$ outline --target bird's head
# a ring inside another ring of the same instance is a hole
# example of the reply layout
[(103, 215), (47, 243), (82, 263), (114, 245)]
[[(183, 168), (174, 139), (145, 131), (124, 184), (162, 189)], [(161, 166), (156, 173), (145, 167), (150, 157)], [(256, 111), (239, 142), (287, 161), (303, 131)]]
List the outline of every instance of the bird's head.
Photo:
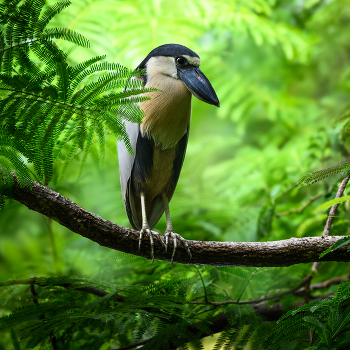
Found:
[(152, 77), (152, 75), (162, 75), (177, 79), (181, 79), (191, 93), (200, 100), (219, 107), (219, 100), (211, 84), (203, 72), (199, 69), (200, 61), (198, 54), (183, 45), (175, 44), (165, 44), (167, 45), (162, 45), (152, 50), (136, 69), (141, 71), (143, 69), (147, 72), (145, 77), (146, 81)]

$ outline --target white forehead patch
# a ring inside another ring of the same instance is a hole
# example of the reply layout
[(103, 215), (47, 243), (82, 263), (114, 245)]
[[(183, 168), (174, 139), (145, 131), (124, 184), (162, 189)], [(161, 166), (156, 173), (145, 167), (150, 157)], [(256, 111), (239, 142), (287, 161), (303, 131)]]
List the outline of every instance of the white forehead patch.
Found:
[(187, 60), (191, 65), (199, 67), (200, 65), (200, 58), (187, 55), (183, 55), (183, 57), (187, 59)]
[[(146, 68), (148, 79), (153, 79), (151, 78), (160, 75), (164, 75), (169, 76), (176, 79), (179, 79), (175, 62), (175, 57), (163, 56), (157, 56), (149, 59), (146, 65)], [(186, 58), (190, 65), (198, 67), (200, 64), (200, 58), (187, 55), (183, 55), (184, 58)]]
[(148, 77), (154, 77), (160, 74), (170, 76), (174, 78), (178, 78), (177, 74), (177, 70), (175, 64), (175, 59), (172, 57), (160, 56), (156, 56), (158, 57), (154, 57), (150, 58), (148, 62), (147, 61), (146, 69)]

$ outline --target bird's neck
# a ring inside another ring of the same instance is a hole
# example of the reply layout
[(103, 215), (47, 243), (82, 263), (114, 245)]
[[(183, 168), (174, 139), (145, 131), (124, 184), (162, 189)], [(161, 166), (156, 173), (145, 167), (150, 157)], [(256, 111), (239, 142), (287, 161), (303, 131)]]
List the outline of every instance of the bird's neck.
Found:
[(141, 132), (154, 140), (156, 145), (164, 149), (175, 147), (186, 132), (190, 121), (191, 111), (191, 94), (182, 81), (182, 80), (163, 75), (156, 75), (147, 81), (146, 87), (153, 87), (161, 90), (144, 94), (144, 96), (150, 96), (152, 100), (147, 100), (140, 103), (140, 106), (143, 110), (145, 114), (141, 124)]

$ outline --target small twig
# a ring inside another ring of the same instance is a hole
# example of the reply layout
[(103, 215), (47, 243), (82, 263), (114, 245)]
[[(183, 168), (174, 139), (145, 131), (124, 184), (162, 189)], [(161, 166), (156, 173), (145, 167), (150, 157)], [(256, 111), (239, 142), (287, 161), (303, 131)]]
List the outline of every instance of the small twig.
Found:
[[(331, 228), (333, 220), (335, 216), (337, 210), (340, 204), (340, 203), (333, 205), (330, 210), (329, 214), (323, 233), (323, 237), (328, 236), (330, 233)], [(342, 197), (347, 184), (350, 179), (350, 175), (349, 175), (342, 181), (341, 185), (340, 185), (335, 198), (340, 198)]]
[(35, 298), (38, 294), (37, 293), (35, 290), (34, 284), (30, 284), (30, 291), (34, 298), (32, 299), (33, 303), (36, 305), (40, 304), (39, 303), (37, 299), (38, 298)]
[(318, 268), (320, 264), (320, 262), (314, 262), (311, 268), (311, 271), (315, 273), (318, 271)]
[[(329, 213), (323, 232), (322, 237), (324, 238), (329, 236), (334, 218), (340, 203), (333, 205), (330, 210)], [(310, 285), (313, 275), (313, 274), (317, 272), (321, 262), (314, 262), (311, 268), (311, 270), (312, 274), (310, 279), (305, 285), (305, 295), (304, 299), (307, 304), (310, 300)], [(350, 174), (342, 181), (339, 187), (336, 195), (335, 198), (340, 198), (342, 197), (348, 182), (350, 178)], [(309, 340), (309, 345), (311, 346), (313, 341), (314, 333), (315, 332), (311, 329), (308, 330)]]
[(204, 296), (205, 304), (208, 304), (209, 302), (207, 293), (203, 278), (202, 277), (202, 276), (197, 266), (194, 265), (194, 266), (197, 271), (199, 275), (203, 286), (204, 292)]
[[(257, 304), (266, 301), (275, 299), (279, 299), (284, 296), (295, 292), (300, 290), (304, 286), (306, 281), (311, 277), (308, 275), (296, 286), (284, 292), (272, 295), (273, 296), (263, 297), (247, 300), (239, 301), (241, 300), (227, 300), (223, 302), (214, 302), (206, 301), (204, 302), (188, 301), (188, 304), (201, 305), (224, 306), (222, 305), (235, 304), (243, 305), (252, 304)], [(3, 286), (26, 284), (32, 285), (37, 284), (43, 287), (51, 285), (60, 286), (68, 289), (73, 286), (77, 286), (77, 283), (51, 284), (40, 283), (40, 281), (36, 281), (36, 278), (29, 278), (31, 279), (19, 280), (13, 280), (5, 282), (0, 283), (0, 287)], [(83, 287), (75, 288), (74, 289), (102, 297), (108, 294), (108, 292), (99, 289), (92, 286)], [(127, 297), (118, 294), (114, 294), (114, 297), (116, 297), (118, 302), (123, 302)], [(209, 296), (206, 296), (207, 301)], [(204, 283), (203, 279), (201, 283)]]
[[(332, 285), (339, 284), (346, 281), (348, 279), (341, 276), (337, 276), (325, 281), (318, 283), (313, 284), (309, 287), (311, 292), (316, 290), (323, 289), (330, 287)], [(294, 295), (297, 296), (302, 296), (305, 294), (306, 290), (306, 288), (304, 287), (296, 291), (295, 291)]]
[[(31, 283), (30, 285), (30, 289), (31, 293), (32, 294), (34, 298), (32, 299), (34, 304), (37, 305), (39, 305), (39, 303), (36, 297), (38, 296), (38, 294), (35, 289), (34, 284), (35, 283)], [(52, 334), (54, 333), (52, 331), (49, 336), (49, 339), (53, 350), (58, 350), (57, 345), (56, 337)], [(44, 314), (39, 316), (39, 319), (44, 319), (45, 317), (45, 315)]]
[[(341, 203), (339, 203), (332, 206), (329, 213), (323, 232), (322, 237), (328, 237), (330, 233), (331, 228), (335, 215), (340, 204)], [(342, 181), (339, 187), (336, 195), (335, 198), (341, 198), (350, 179), (350, 175), (349, 175)], [(317, 272), (320, 262), (314, 262), (311, 269), (313, 272)]]
[(293, 293), (301, 288), (310, 279), (310, 275), (308, 275), (298, 285), (284, 292), (272, 295), (273, 296), (263, 297), (242, 301), (238, 300), (229, 300), (222, 302), (207, 302), (209, 303), (202, 302), (198, 302), (190, 301), (187, 303), (191, 304), (200, 305), (205, 305), (222, 306), (232, 304), (246, 305), (249, 304), (256, 304), (261, 303), (265, 301), (282, 298), (282, 297)]
[[(347, 217), (347, 218), (349, 222), (350, 216), (350, 206), (349, 201), (346, 201), (344, 204), (345, 213)], [(347, 225), (347, 234), (350, 235), (350, 225)], [(347, 195), (346, 190), (345, 189), (344, 194), (346, 197)]]
[(309, 338), (309, 345), (312, 346), (313, 339), (314, 335), (314, 331), (311, 329), (308, 330)]
[(288, 211), (276, 213), (276, 217), (286, 216), (289, 215), (297, 213), (299, 214), (303, 212), (307, 207), (323, 195), (321, 194), (318, 195), (313, 197), (304, 205), (300, 207), (294, 208)]
[[(32, 285), (36, 284), (43, 287), (48, 286), (60, 286), (69, 289), (70, 287), (74, 287), (80, 285), (77, 283), (72, 283), (54, 284), (48, 283), (46, 284), (39, 281), (34, 277), (34, 278), (19, 280), (12, 280), (0, 283), (0, 287), (14, 285), (21, 285), (21, 284), (25, 285), (27, 284)], [(83, 287), (74, 288), (74, 289), (91, 294), (101, 297), (103, 297), (109, 293), (105, 291), (92, 286), (85, 286)], [(114, 296), (117, 300), (119, 302), (123, 302), (125, 298), (126, 297), (115, 293)]]
[(253, 272), (250, 277), (247, 281), (237, 300), (237, 304), (241, 303), (240, 302), (240, 300), (242, 296), (248, 285), (252, 279), (254, 275)]
[(53, 350), (58, 350), (57, 341), (57, 339), (53, 334), (52, 332), (49, 337), (51, 345)]

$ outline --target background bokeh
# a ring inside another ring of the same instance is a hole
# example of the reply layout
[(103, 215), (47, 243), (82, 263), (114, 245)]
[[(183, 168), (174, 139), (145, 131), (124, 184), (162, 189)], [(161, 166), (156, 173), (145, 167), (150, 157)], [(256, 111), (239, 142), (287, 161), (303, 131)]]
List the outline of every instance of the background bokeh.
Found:
[[(349, 1), (231, 0), (180, 0), (176, 1), (160, 0), (73, 0), (70, 6), (52, 20), (51, 27), (67, 27), (81, 33), (91, 41), (92, 49), (77, 48), (63, 41), (57, 44), (70, 51), (69, 62), (73, 64), (97, 55), (107, 54), (107, 61), (120, 63), (129, 68), (135, 68), (152, 49), (165, 43), (178, 43), (189, 47), (201, 56), (201, 69), (210, 80), (220, 100), (219, 110), (194, 98), (189, 144), (181, 176), (170, 206), (175, 230), (185, 238), (199, 240), (238, 241), (275, 240), (306, 236), (321, 235), (324, 224), (324, 212), (316, 215), (313, 211), (319, 204), (334, 197), (339, 178), (332, 178), (300, 190), (295, 189), (296, 182), (305, 174), (343, 161), (349, 158), (348, 133), (333, 121), (347, 109), (349, 100), (350, 6)], [(0, 280), (56, 275), (75, 275), (90, 278), (114, 279), (115, 252), (78, 235), (13, 201), (0, 212)], [(82, 177), (76, 182), (82, 154), (78, 152), (71, 162), (61, 185), (53, 183), (49, 186), (88, 210), (120, 225), (129, 226), (121, 197), (115, 137), (110, 134), (106, 140), (106, 152), (103, 166), (99, 163), (96, 144), (92, 146)], [(345, 234), (348, 230), (349, 205), (341, 204), (339, 221), (334, 226), (333, 233)], [(321, 266), (323, 277), (347, 273), (347, 264), (328, 263)], [(310, 266), (277, 270), (292, 280)], [(166, 228), (163, 217), (155, 228), (161, 232)], [(296, 210), (317, 197), (305, 210)], [(252, 293), (259, 287), (251, 286)], [(60, 172), (58, 162), (55, 171)]]
[[(188, 239), (235, 241), (254, 241), (260, 239), (281, 239), (296, 236), (319, 234), (319, 223), (312, 223), (304, 231), (300, 227), (308, 216), (281, 217), (269, 223), (259, 221), (260, 215), (267, 211), (285, 211), (303, 204), (321, 188), (326, 189), (336, 180), (299, 191), (292, 188), (298, 179), (307, 173), (344, 160), (348, 153), (331, 121), (347, 107), (349, 84), (349, 27), (350, 5), (345, 1), (277, 1), (177, 1), (135, 1), (97, 0), (91, 1), (73, 1), (72, 5), (53, 19), (51, 26), (66, 27), (78, 31), (90, 39), (92, 49), (75, 48), (63, 41), (58, 45), (71, 51), (69, 58), (72, 64), (96, 55), (107, 54), (108, 61), (119, 62), (132, 69), (156, 46), (167, 43), (179, 43), (189, 47), (201, 56), (201, 68), (213, 84), (222, 106), (218, 109), (194, 98), (190, 139), (182, 173), (171, 207), (175, 230)], [(27, 274), (42, 275), (58, 272), (90, 275), (96, 268), (95, 260), (114, 253), (53, 223), (51, 237), (44, 217), (23, 207), (19, 203), (11, 202), (0, 215), (1, 239), (0, 279), (17, 278)], [(60, 187), (52, 187), (88, 210), (121, 225), (129, 226), (121, 198), (115, 139), (111, 134), (107, 139), (104, 167), (100, 168), (93, 147), (80, 182), (76, 182), (80, 153), (75, 157), (69, 166), (64, 181)], [(156, 228), (164, 230), (165, 222), (163, 218)], [(53, 259), (53, 244), (57, 261), (56, 268)]]

